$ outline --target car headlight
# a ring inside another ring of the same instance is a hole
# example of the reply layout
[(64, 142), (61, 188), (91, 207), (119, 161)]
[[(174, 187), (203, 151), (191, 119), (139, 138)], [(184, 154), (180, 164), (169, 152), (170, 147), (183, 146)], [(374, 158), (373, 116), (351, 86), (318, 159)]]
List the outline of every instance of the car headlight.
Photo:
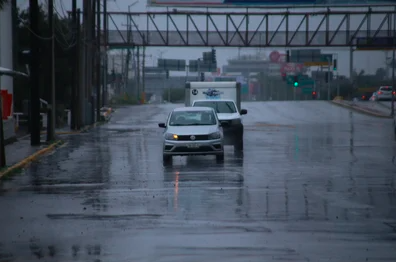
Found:
[(219, 132), (215, 132), (210, 134), (209, 135), (209, 139), (217, 139), (221, 138), (221, 133)]
[(178, 139), (178, 135), (170, 133), (167, 133), (164, 135), (166, 141), (167, 140), (176, 140)]

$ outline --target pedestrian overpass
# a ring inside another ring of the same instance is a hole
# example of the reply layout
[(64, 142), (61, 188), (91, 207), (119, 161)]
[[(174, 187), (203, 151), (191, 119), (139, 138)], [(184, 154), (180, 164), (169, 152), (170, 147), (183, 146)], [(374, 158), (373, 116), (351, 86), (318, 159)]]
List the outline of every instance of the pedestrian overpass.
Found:
[(247, 9), (243, 12), (236, 12), (226, 11), (220, 12), (204, 11), (180, 11), (176, 9), (159, 12), (107, 12), (108, 28), (104, 41), (110, 49), (119, 48), (131, 48), (136, 46), (155, 47), (262, 47), (285, 48), (312, 47), (316, 48), (339, 47), (355, 47), (359, 50), (377, 49), (390, 49), (396, 44), (395, 35), (396, 7), (369, 7), (365, 8), (352, 8), (348, 11), (344, 9), (333, 9), (329, 8), (319, 11), (299, 11), (265, 12), (261, 9)]

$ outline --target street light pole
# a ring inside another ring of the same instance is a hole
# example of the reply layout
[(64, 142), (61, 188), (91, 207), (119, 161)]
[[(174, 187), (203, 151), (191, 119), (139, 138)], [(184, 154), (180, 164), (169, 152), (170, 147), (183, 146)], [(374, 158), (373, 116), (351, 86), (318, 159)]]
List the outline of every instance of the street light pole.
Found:
[[(394, 93), (396, 89), (395, 85), (395, 52), (396, 34), (396, 14), (393, 14), (393, 41), (392, 60), (392, 95), (391, 112), (391, 116), (394, 117), (395, 115), (394, 111), (395, 109), (395, 97)], [(395, 136), (396, 134), (396, 127), (394, 127), (395, 129)], [(396, 11), (396, 6), (395, 9)]]

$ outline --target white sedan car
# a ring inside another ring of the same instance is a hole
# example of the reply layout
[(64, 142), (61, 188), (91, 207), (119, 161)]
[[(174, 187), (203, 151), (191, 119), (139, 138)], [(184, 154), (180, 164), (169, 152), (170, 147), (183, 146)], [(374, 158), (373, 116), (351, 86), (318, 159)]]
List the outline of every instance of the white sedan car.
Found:
[(376, 91), (377, 96), (377, 100), (379, 101), (386, 100), (392, 100), (392, 96), (396, 95), (394, 94), (396, 93), (392, 91), (392, 86), (381, 86), (377, 92)]
[(164, 162), (172, 160), (172, 156), (205, 155), (215, 155), (217, 160), (224, 160), (223, 135), (222, 126), (228, 125), (228, 123), (222, 123), (218, 120), (216, 112), (212, 108), (206, 107), (184, 107), (174, 109), (169, 115), (166, 123), (159, 123), (158, 126), (165, 129), (163, 136), (163, 158)]

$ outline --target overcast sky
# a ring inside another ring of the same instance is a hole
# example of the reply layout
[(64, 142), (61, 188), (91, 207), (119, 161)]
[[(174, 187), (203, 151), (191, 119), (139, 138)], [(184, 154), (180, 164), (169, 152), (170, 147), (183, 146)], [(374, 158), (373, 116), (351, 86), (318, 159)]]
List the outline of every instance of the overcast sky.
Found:
[[(151, 66), (156, 63), (156, 60), (160, 54), (165, 58), (193, 60), (202, 56), (202, 52), (209, 51), (211, 48), (163, 48), (151, 47), (145, 52), (153, 57), (147, 59), (147, 65)], [(391, 51), (387, 54), (384, 52), (373, 52), (361, 51), (354, 53), (354, 63), (353, 67), (359, 70), (363, 69), (367, 72), (374, 73), (378, 67), (385, 67), (386, 56), (392, 56)], [(269, 55), (274, 49), (264, 48), (260, 50), (256, 48), (241, 48), (239, 51), (238, 48), (217, 48), (217, 59), (220, 66), (226, 64), (227, 60), (240, 54), (254, 54), (258, 52)], [(338, 65), (339, 73), (343, 75), (349, 75), (349, 48), (339, 48), (335, 49), (327, 48), (322, 50), (322, 53), (331, 53), (338, 56)], [(128, 6), (136, 2), (128, 0), (115, 0), (117, 1), (108, 0), (108, 11), (128, 11)], [(158, 11), (166, 10), (163, 8), (159, 8), (147, 7), (147, 0), (139, 0), (132, 8), (131, 12)], [(71, 8), (71, 1), (65, 1), (55, 0), (56, 9), (61, 15)], [(126, 16), (114, 16), (115, 23), (118, 28), (126, 29)], [(376, 30), (381, 22), (383, 16), (379, 16), (371, 20), (372, 27)], [(281, 20), (281, 16), (270, 20), (271, 29), (274, 31)], [(331, 19), (330, 27), (334, 30), (339, 24), (342, 17)], [(321, 17), (313, 17), (309, 20), (312, 27), (319, 25)], [(225, 28), (225, 18), (218, 18), (216, 23), (220, 30)], [(165, 21), (163, 18), (159, 17), (154, 21), (164, 30)], [(141, 18), (138, 22), (139, 29), (146, 29), (146, 20)], [(28, 0), (18, 0), (19, 7), (24, 8), (28, 7)], [(290, 25), (296, 28), (301, 19), (297, 17), (295, 21), (291, 20)], [(200, 21), (196, 21), (200, 30), (204, 30), (205, 26), (204, 20)], [(352, 26), (357, 27), (362, 19), (355, 19), (355, 21), (351, 21)], [(259, 18), (254, 21), (249, 21), (249, 25), (252, 24), (252, 28), (259, 23)], [(179, 29), (184, 29), (186, 22), (179, 21), (178, 24)], [(115, 29), (113, 22), (109, 22), (110, 29)], [(277, 50), (283, 53), (286, 49), (278, 48)], [(309, 12), (314, 9), (308, 9), (301, 10)], [(229, 9), (229, 11), (241, 11), (243, 10)], [(79, 0), (80, 7), (83, 0)], [(198, 11), (203, 9), (194, 9)]]

